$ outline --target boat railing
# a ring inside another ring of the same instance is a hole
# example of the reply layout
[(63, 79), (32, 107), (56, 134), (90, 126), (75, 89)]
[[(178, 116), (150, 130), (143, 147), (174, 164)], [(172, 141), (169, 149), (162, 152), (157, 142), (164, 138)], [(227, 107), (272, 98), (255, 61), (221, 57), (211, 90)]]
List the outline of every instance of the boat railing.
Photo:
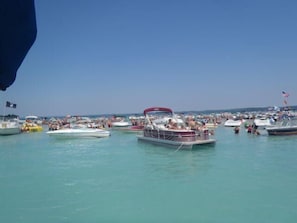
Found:
[(271, 125), (277, 127), (281, 127), (296, 126), (297, 124), (297, 119), (296, 119), (287, 118), (283, 119), (279, 121), (273, 125)]
[(200, 140), (208, 140), (210, 136), (210, 134), (208, 129), (203, 129), (205, 130), (196, 130), (197, 139)]
[(208, 140), (209, 138), (209, 134), (208, 129), (199, 131), (200, 130), (192, 131), (173, 131), (154, 129), (145, 129), (144, 132), (144, 136), (158, 139), (175, 141), (186, 142), (194, 141), (199, 140)]

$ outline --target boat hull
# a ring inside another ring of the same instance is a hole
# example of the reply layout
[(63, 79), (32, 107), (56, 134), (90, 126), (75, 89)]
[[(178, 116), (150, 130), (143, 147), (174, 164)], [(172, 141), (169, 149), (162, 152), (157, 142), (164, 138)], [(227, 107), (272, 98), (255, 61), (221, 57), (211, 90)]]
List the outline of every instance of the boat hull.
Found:
[(297, 135), (297, 126), (293, 126), (295, 127), (267, 127), (266, 130), (269, 136), (270, 135), (279, 135), (277, 136), (286, 135)]
[(157, 138), (147, 137), (140, 135), (136, 137), (139, 139), (137, 140), (148, 142), (152, 144), (159, 145), (167, 146), (172, 147), (179, 149), (193, 149), (193, 147), (195, 147), (199, 145), (213, 144), (217, 141), (214, 139), (201, 140), (189, 141), (184, 141), (186, 142), (180, 141), (174, 141)]
[(46, 133), (50, 136), (53, 136), (57, 138), (99, 138), (108, 137), (110, 136), (110, 132), (108, 131), (96, 129), (83, 129), (85, 130), (77, 129), (62, 129), (60, 130), (49, 131)]
[(4, 122), (0, 123), (0, 135), (10, 135), (19, 134), (21, 133), (21, 129), (19, 125), (14, 123), (8, 122)]
[(224, 124), (225, 127), (240, 127), (242, 123), (242, 121), (240, 120), (227, 120)]
[(113, 122), (112, 124), (112, 128), (117, 129), (126, 128), (132, 125), (131, 124), (131, 123), (123, 121), (118, 121), (120, 122)]
[(142, 135), (137, 136), (138, 140), (149, 142), (155, 144), (164, 145), (181, 149), (192, 149), (193, 147), (198, 145), (213, 144), (217, 141), (214, 139), (209, 138), (209, 136), (208, 129), (207, 131), (198, 133), (194, 131), (182, 130), (171, 131), (163, 130), (146, 130), (148, 129), (144, 130)]
[(21, 133), (21, 129), (19, 128), (0, 128), (0, 135), (10, 135), (19, 134)]

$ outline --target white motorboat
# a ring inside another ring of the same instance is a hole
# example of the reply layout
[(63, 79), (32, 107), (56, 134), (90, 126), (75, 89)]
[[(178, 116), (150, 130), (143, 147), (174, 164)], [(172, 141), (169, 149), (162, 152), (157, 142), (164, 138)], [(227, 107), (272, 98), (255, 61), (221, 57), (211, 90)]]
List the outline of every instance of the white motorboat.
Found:
[(266, 128), (269, 127), (273, 126), (274, 122), (274, 121), (271, 120), (273, 119), (265, 118), (257, 118), (255, 119), (254, 120), (252, 126), (251, 125), (252, 130), (251, 132), (262, 135), (266, 135), (267, 133)]
[(130, 127), (131, 127), (132, 124), (130, 122), (123, 120), (119, 120), (121, 121), (116, 121), (112, 122), (112, 129), (115, 130), (119, 130), (126, 129)]
[(267, 127), (266, 129), (268, 133), (268, 135), (297, 135), (297, 125), (293, 126), (275, 126)]
[(297, 135), (297, 120), (295, 119), (291, 120), (291, 119), (287, 120), (283, 120), (280, 122), (274, 125), (266, 127), (266, 128), (268, 135), (279, 135), (277, 136), (286, 135)]
[[(19, 117), (17, 115), (1, 115), (0, 118), (0, 135), (12, 135), (21, 133), (21, 126), (19, 121)], [(11, 108), (16, 108), (17, 105), (8, 101), (6, 101), (6, 107)], [(3, 113), (5, 114), (5, 112)]]
[(7, 117), (9, 116), (3, 116), (3, 117), (0, 121), (0, 135), (12, 135), (21, 133), (21, 126), (18, 121), (19, 120), (15, 118), (11, 119)]
[(230, 119), (228, 120), (224, 123), (225, 128), (226, 127), (240, 127), (242, 123), (242, 121), (240, 120), (236, 120)]
[(111, 135), (109, 131), (103, 129), (91, 128), (64, 128), (66, 129), (62, 129), (49, 131), (46, 133), (50, 136), (53, 136), (59, 138), (88, 138), (92, 137), (99, 138), (108, 137)]
[(256, 119), (255, 118), (254, 123), (255, 126), (264, 128), (268, 126), (271, 126), (273, 123), (271, 119), (267, 118), (258, 118), (260, 119)]

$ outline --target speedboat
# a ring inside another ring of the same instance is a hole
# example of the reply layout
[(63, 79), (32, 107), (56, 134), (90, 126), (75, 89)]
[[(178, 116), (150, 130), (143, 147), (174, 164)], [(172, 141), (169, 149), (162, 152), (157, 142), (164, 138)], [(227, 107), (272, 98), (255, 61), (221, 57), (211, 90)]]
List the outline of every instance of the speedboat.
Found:
[(271, 127), (273, 124), (274, 122), (275, 121), (269, 118), (257, 118), (255, 119), (254, 120), (252, 126), (251, 124), (252, 132), (254, 133), (262, 135), (267, 135), (266, 127), (267, 129), (267, 127)]
[(262, 127), (264, 128), (272, 125), (273, 121), (271, 119), (267, 118), (257, 118), (259, 119), (254, 119), (254, 125), (258, 127)]
[(266, 127), (266, 132), (267, 130), (268, 135), (279, 135), (277, 136), (285, 135), (297, 135), (297, 120), (295, 119), (291, 120), (284, 120), (279, 123), (278, 124)]
[(12, 135), (21, 133), (21, 127), (19, 123), (17, 118), (11, 118), (8, 116), (4, 116), (3, 116), (1, 121), (0, 119), (0, 135)]
[(132, 116), (128, 118), (130, 119), (124, 120), (126, 119), (119, 120), (121, 121), (112, 122), (112, 128), (113, 130), (117, 130), (121, 132), (128, 133), (138, 133), (143, 131), (144, 125), (144, 117), (142, 117)]
[[(206, 128), (199, 130), (193, 130), (188, 127), (186, 127), (184, 122), (182, 122), (178, 119), (170, 108), (158, 107), (152, 107), (144, 110), (144, 115), (146, 118), (146, 123), (143, 130), (142, 134), (137, 136), (138, 140), (155, 144), (173, 147), (179, 149), (192, 149), (194, 146), (206, 144), (214, 144), (216, 140), (211, 138), (208, 129)], [(163, 123), (159, 124), (160, 118), (154, 120), (158, 120), (156, 123), (150, 115), (152, 112), (154, 115), (158, 115), (155, 113), (167, 113), (167, 116), (169, 116), (168, 123)], [(169, 124), (170, 122), (174, 123), (171, 127)]]
[(127, 128), (132, 125), (131, 124), (131, 123), (127, 121), (123, 120), (119, 120), (121, 121), (116, 121), (112, 122), (112, 128), (114, 129), (118, 129)]
[(52, 130), (47, 132), (47, 133), (49, 136), (53, 136), (59, 138), (83, 138), (87, 137), (88, 138), (92, 137), (99, 138), (108, 137), (111, 135), (109, 131), (103, 129), (91, 128), (84, 128), (78, 127), (80, 128), (73, 127), (71, 128), (67, 128), (56, 130)]
[(242, 123), (242, 121), (240, 120), (236, 120), (230, 119), (226, 121), (225, 120), (224, 126), (227, 127), (240, 127)]

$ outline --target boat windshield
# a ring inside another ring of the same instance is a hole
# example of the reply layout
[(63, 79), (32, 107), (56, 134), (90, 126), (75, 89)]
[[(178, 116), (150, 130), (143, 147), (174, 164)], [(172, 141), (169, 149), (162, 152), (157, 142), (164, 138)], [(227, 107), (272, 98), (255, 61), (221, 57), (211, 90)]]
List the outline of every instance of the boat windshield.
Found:
[(14, 115), (1, 115), (0, 118), (1, 121), (13, 121), (18, 120), (18, 116)]

